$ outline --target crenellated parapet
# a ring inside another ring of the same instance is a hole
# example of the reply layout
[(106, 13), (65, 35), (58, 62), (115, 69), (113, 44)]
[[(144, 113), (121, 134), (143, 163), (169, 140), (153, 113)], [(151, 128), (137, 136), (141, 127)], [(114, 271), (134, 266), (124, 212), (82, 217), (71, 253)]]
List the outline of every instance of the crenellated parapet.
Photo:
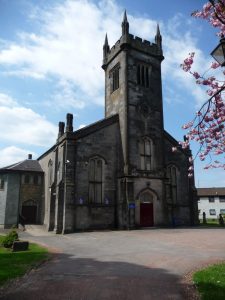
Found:
[(131, 48), (140, 51), (149, 55), (158, 57), (161, 60), (163, 60), (162, 41), (162, 37), (160, 33), (159, 26), (160, 25), (157, 25), (157, 29), (155, 37), (155, 43), (152, 43), (149, 41), (133, 35), (129, 33), (129, 24), (127, 20), (126, 10), (125, 12), (122, 24), (122, 35), (120, 39), (110, 48), (108, 44), (107, 34), (106, 36), (105, 43), (103, 47), (103, 64), (102, 68), (105, 69), (108, 64), (119, 52), (127, 48)]
[(110, 48), (104, 58), (103, 63), (103, 70), (109, 62), (122, 50), (127, 47), (128, 48), (132, 48), (139, 51), (143, 52), (149, 55), (156, 56), (162, 59), (163, 59), (163, 52), (161, 47), (160, 47), (156, 44), (149, 41), (133, 35), (132, 34), (128, 34), (121, 37), (115, 44), (112, 48)]

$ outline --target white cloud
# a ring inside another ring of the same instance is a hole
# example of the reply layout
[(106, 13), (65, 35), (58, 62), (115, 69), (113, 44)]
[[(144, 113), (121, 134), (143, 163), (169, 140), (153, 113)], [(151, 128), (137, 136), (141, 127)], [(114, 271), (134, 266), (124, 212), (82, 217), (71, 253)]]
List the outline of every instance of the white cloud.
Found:
[(0, 137), (1, 141), (9, 141), (13, 143), (25, 144), (29, 145), (48, 146), (52, 145), (56, 139), (57, 127), (51, 123), (42, 116), (35, 112), (31, 109), (19, 105), (17, 101), (13, 99), (9, 96), (5, 94), (0, 94)]
[(5, 107), (16, 105), (16, 101), (14, 100), (8, 95), (1, 93), (0, 94), (0, 106), (7, 106)]
[(17, 146), (9, 146), (11, 147), (7, 147), (0, 149), (0, 167), (5, 167), (20, 161), (27, 159), (28, 154), (32, 154), (33, 157), (38, 155), (35, 152), (28, 150), (16, 147)]
[(157, 24), (156, 20), (153, 20), (139, 17), (129, 16), (128, 15), (129, 19), (130, 27), (130, 31), (131, 33), (140, 37), (147, 40), (154, 42), (154, 38), (156, 33)]
[(24, 71), (22, 68), (21, 70), (11, 71), (3, 71), (2, 73), (7, 76), (14, 76), (23, 78), (28, 77), (35, 79), (42, 80), (40, 79), (45, 79), (45, 75), (34, 71), (24, 69)]
[[(36, 79), (40, 79), (47, 78), (52, 75), (58, 82), (54, 98), (59, 107), (63, 105), (67, 107), (82, 108), (87, 104), (93, 103), (100, 105), (104, 105), (104, 72), (101, 68), (102, 60), (102, 48), (104, 40), (105, 32), (109, 32), (109, 41), (112, 46), (121, 35), (121, 24), (123, 11), (115, 1), (101, 1), (97, 4), (87, 1), (80, 0), (74, 1), (69, 0), (56, 4), (45, 11), (35, 6), (31, 15), (33, 20), (39, 21), (40, 29), (39, 33), (18, 32), (19, 43), (7, 43), (3, 44), (0, 54), (0, 64), (5, 66), (4, 74), (23, 77), (26, 76)], [(132, 33), (137, 34), (147, 39), (153, 38), (156, 30), (156, 22), (153, 20), (128, 16), (130, 23)], [(62, 81), (64, 86), (61, 92), (57, 91), (62, 87)], [(53, 97), (47, 101), (52, 103)]]
[(84, 124), (80, 124), (78, 128), (78, 129), (82, 129), (83, 128), (87, 126)]
[[(121, 25), (123, 10), (114, 0), (99, 1), (96, 5), (90, 0), (64, 0), (62, 1), (54, 1), (53, 7), (49, 3), (44, 5), (44, 9), (35, 6), (29, 16), (32, 22), (37, 22), (39, 31), (33, 33), (31, 28), (26, 32), (18, 32), (17, 42), (0, 40), (0, 57), (1, 73), (10, 76), (28, 77), (38, 80), (51, 78), (55, 83), (55, 91), (45, 104), (61, 109), (74, 108), (79, 109), (96, 104), (103, 105), (104, 101), (104, 72), (101, 68), (102, 60), (102, 49), (105, 33), (108, 32), (109, 43), (111, 47), (121, 36)], [(191, 32), (180, 33), (187, 29), (184, 25), (191, 22), (179, 14), (167, 23), (159, 21), (163, 39), (163, 47), (165, 59), (162, 65), (163, 76), (167, 85), (171, 85), (167, 88), (168, 94), (164, 96), (168, 102), (172, 99), (177, 103), (181, 101), (178, 97), (177, 89), (185, 94), (189, 93), (195, 101), (198, 105), (206, 99), (206, 95), (202, 89), (196, 85), (194, 79), (180, 69), (179, 65), (187, 55), (189, 51), (196, 51), (195, 65), (197, 70), (204, 71), (209, 59), (198, 49), (196, 41)], [(4, 94), (0, 94), (0, 140), (20, 144), (48, 146), (55, 142), (57, 128), (42, 116), (29, 108), (19, 105), (17, 101)], [(130, 32), (154, 43), (157, 21), (146, 17), (138, 17), (127, 14), (130, 25)], [(7, 152), (1, 152), (3, 156), (7, 156)]]
[[(78, 1), (66, 0), (54, 4), (54, 6), (49, 5), (44, 10), (36, 6), (30, 15), (33, 21), (37, 21), (40, 27), (39, 32), (18, 32), (19, 43), (2, 43), (2, 49), (0, 53), (0, 64), (4, 65), (6, 69), (5, 74), (24, 77), (28, 76), (38, 80), (52, 76), (57, 79), (58, 85), (54, 95), (49, 99), (47, 104), (58, 103), (55, 107), (78, 108), (83, 108), (90, 103), (104, 105), (104, 72), (100, 68), (102, 61), (102, 49), (105, 32), (109, 32), (109, 42), (112, 46), (121, 35), (121, 24), (123, 9), (113, 0), (100, 1), (97, 5), (91, 1), (76, 0)], [(174, 85), (181, 85), (190, 92), (198, 105), (205, 99), (204, 91), (195, 84), (194, 80), (181, 70), (179, 66), (190, 50), (196, 52), (196, 67), (201, 69), (209, 61), (196, 46), (196, 41), (190, 33), (181, 34), (183, 27), (188, 23), (180, 13), (166, 23), (160, 22), (163, 35), (163, 45), (166, 59), (163, 63), (163, 74), (174, 79)], [(128, 15), (130, 23), (130, 32), (143, 38), (153, 41), (156, 30), (156, 20)]]
[(80, 109), (84, 108), (86, 103), (85, 99), (82, 100), (82, 95), (76, 92), (75, 88), (73, 83), (67, 80), (62, 79), (59, 83), (59, 86), (56, 91), (51, 98), (51, 101), (48, 102), (48, 105), (51, 105), (51, 102), (55, 101), (54, 102), (56, 105), (57, 109), (61, 109), (66, 107), (69, 108), (76, 108)]
[[(91, 98), (93, 102), (98, 95), (103, 92), (104, 74), (100, 67), (102, 62), (102, 47), (106, 28), (117, 32), (114, 34), (119, 37), (118, 30), (120, 27), (117, 21), (119, 17), (113, 19), (108, 16), (105, 19), (105, 11), (108, 5), (116, 7), (114, 3), (108, 2), (106, 4), (105, 10), (101, 11), (99, 7), (88, 1), (65, 1), (64, 3), (55, 5), (52, 9), (47, 11), (37, 10), (39, 21), (42, 20), (41, 31), (40, 35), (32, 33), (20, 33), (21, 43), (9, 45), (0, 52), (0, 64), (10, 67), (15, 67), (11, 70), (11, 75), (25, 76), (40, 77), (53, 75), (59, 78), (59, 82), (62, 80), (71, 82), (84, 93)], [(77, 100), (73, 99), (73, 105), (77, 105)]]
[(193, 65), (193, 70), (197, 71), (201, 74), (205, 72), (210, 65), (211, 59), (202, 52), (197, 46), (197, 41), (192, 35), (190, 31), (186, 31), (183, 35), (181, 28), (185, 23), (181, 14), (179, 14), (169, 21), (168, 27), (162, 26), (163, 30), (163, 48), (164, 52), (165, 60), (162, 65), (162, 73), (164, 79), (169, 79), (168, 82), (173, 88), (182, 90), (185, 96), (184, 97), (185, 99), (187, 93), (193, 97), (192, 100), (195, 100), (196, 108), (201, 106), (202, 103), (206, 101), (208, 97), (205, 91), (206, 89), (201, 86), (202, 85), (197, 85), (193, 76), (185, 72), (181, 69), (180, 65), (190, 52), (195, 52), (194, 64)]

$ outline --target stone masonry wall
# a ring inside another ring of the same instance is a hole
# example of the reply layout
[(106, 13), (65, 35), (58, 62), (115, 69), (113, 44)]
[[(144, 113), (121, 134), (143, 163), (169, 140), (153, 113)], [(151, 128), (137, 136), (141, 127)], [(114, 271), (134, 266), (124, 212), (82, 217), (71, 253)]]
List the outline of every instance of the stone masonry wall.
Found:
[(1, 177), (4, 181), (4, 189), (0, 190), (0, 228), (3, 227), (4, 227), (5, 221), (5, 214), (6, 204), (7, 196), (8, 182), (8, 178), (7, 174), (2, 174), (0, 175)]
[(8, 173), (8, 186), (11, 187), (7, 189), (7, 199), (5, 213), (5, 227), (12, 227), (13, 225), (17, 225), (18, 221), (19, 209), (19, 199), (20, 179), (20, 174), (12, 173)]
[[(129, 105), (128, 109), (128, 139), (129, 163), (132, 169), (140, 170), (139, 141), (144, 137), (148, 137), (153, 141), (152, 165), (150, 177), (155, 177), (157, 174), (162, 176), (163, 162), (163, 138), (163, 113), (162, 106), (161, 83), (160, 60), (135, 50), (130, 50), (128, 58), (128, 101)], [(137, 84), (137, 65), (143, 63), (149, 67), (150, 71), (150, 87), (145, 87)]]
[(28, 183), (24, 183), (23, 180), (22, 180), (20, 188), (20, 213), (22, 210), (22, 206), (24, 202), (30, 200), (34, 200), (37, 205), (37, 217), (36, 221), (37, 223), (41, 223), (41, 217), (43, 198), (44, 197), (43, 190), (43, 180), (42, 175), (39, 174), (39, 179), (37, 184), (34, 184), (32, 180), (34, 173), (28, 173), (26, 174), (30, 176), (30, 182)]
[[(76, 207), (75, 230), (82, 230), (90, 228), (103, 228), (110, 227), (112, 228), (116, 226), (116, 210), (115, 210), (117, 195), (117, 189), (116, 185), (117, 181), (117, 176), (122, 165), (120, 157), (121, 158), (119, 124), (115, 123), (111, 125), (98, 130), (91, 134), (77, 140), (76, 145), (76, 157), (75, 200), (77, 207)], [(100, 156), (105, 162), (104, 166), (103, 199), (103, 204), (89, 204), (89, 181), (88, 177), (89, 159), (95, 156)]]
[[(54, 229), (54, 225), (55, 211), (54, 212), (55, 205), (54, 201), (55, 201), (53, 185), (54, 182), (50, 184), (49, 181), (49, 169), (48, 165), (50, 160), (52, 161), (53, 165), (53, 177), (55, 173), (55, 153), (56, 152), (52, 151), (39, 160), (41, 167), (44, 172), (44, 200), (42, 203), (42, 214), (41, 218), (44, 225), (45, 224), (48, 230), (52, 229), (53, 230)], [(53, 179), (54, 181), (54, 176)]]
[(175, 152), (172, 152), (172, 148), (174, 144), (166, 138), (165, 141), (165, 160), (166, 166), (173, 165), (175, 165), (177, 169), (178, 174), (177, 175), (177, 202), (175, 208), (174, 206), (174, 211), (175, 217), (179, 219), (179, 222), (186, 224), (190, 224), (190, 203), (191, 199), (189, 198), (190, 196), (189, 190), (190, 186), (189, 187), (188, 170), (189, 165), (188, 156), (187, 157), (182, 150), (179, 150)]

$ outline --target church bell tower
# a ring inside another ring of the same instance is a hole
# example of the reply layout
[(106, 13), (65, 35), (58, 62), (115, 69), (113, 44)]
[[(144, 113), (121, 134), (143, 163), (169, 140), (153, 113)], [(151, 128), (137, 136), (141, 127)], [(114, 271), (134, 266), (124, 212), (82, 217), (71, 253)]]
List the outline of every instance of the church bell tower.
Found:
[(103, 68), (105, 72), (105, 118), (115, 114), (119, 114), (120, 125), (124, 163), (124, 176), (138, 174), (138, 176), (159, 177), (163, 177), (163, 133), (164, 129), (163, 124), (163, 111), (161, 81), (161, 63), (164, 58), (162, 50), (162, 39), (158, 25), (155, 38), (155, 44), (137, 37), (129, 33), (129, 25), (125, 11), (122, 23), (122, 35), (112, 48), (109, 47), (107, 34), (103, 48)]

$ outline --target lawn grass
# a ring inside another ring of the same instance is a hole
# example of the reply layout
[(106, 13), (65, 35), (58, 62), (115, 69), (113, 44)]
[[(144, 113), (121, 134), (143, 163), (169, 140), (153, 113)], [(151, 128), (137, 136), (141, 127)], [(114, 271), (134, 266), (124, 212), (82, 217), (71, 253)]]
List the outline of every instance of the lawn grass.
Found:
[(11, 249), (7, 249), (2, 246), (2, 241), (4, 237), (0, 235), (0, 285), (3, 285), (7, 281), (14, 278), (24, 275), (28, 271), (42, 261), (47, 259), (49, 257), (48, 250), (36, 244), (30, 243), (29, 246), (29, 251), (13, 252), (12, 253)]
[(224, 228), (219, 224), (218, 219), (207, 219), (207, 223), (205, 224), (203, 224), (203, 220), (201, 218), (200, 222), (200, 226), (205, 227), (203, 226), (210, 227), (217, 227)]
[(211, 266), (205, 269), (201, 270), (197, 272), (193, 275), (193, 280), (201, 296), (201, 300), (224, 300), (225, 298), (225, 263), (221, 263), (223, 264), (219, 264)]

